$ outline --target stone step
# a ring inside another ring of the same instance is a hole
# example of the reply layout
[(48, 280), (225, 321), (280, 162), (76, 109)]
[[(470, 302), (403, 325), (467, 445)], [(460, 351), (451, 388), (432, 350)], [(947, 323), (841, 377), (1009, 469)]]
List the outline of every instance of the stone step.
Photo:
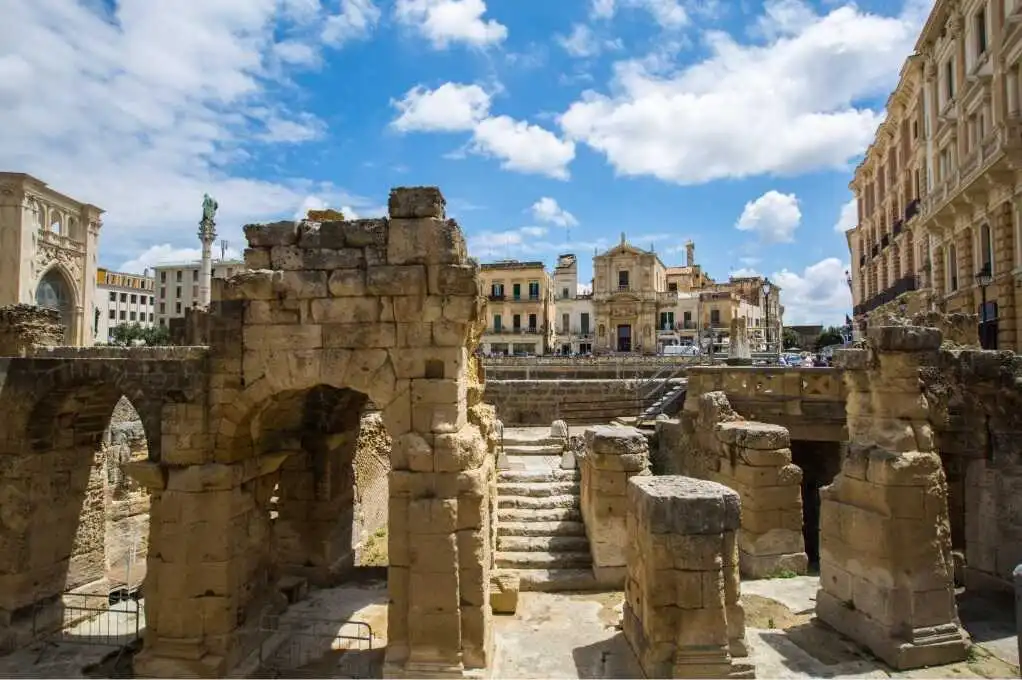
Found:
[(524, 592), (595, 591), (604, 589), (595, 578), (591, 569), (512, 569), (502, 569), (502, 572), (518, 575), (520, 582), (520, 590)]
[(498, 529), (497, 550), (510, 553), (527, 552), (547, 552), (553, 554), (562, 553), (589, 553), (589, 540), (584, 536), (503, 536)]
[(563, 447), (560, 443), (554, 444), (509, 444), (505, 441), (504, 450), (507, 455), (520, 456), (528, 456), (532, 455), (547, 456), (553, 456), (560, 455), (563, 451)]
[(559, 507), (542, 509), (530, 508), (502, 508), (498, 510), (498, 520), (511, 523), (525, 523), (578, 522), (582, 521), (580, 509)]
[(519, 496), (498, 496), (498, 508), (541, 509), (568, 508), (580, 508), (580, 497), (576, 494), (563, 494), (541, 497)]
[(528, 446), (561, 445), (563, 440), (544, 435), (540, 436), (520, 435), (506, 429), (502, 440), (505, 447), (523, 445)]
[(576, 481), (581, 480), (581, 472), (576, 469), (572, 470), (556, 469), (546, 469), (542, 470), (501, 470), (498, 474), (498, 478), (499, 482), (514, 482), (518, 483), (533, 482)]
[(528, 569), (539, 568), (543, 569), (558, 568), (579, 568), (591, 566), (591, 554), (587, 551), (567, 552), (563, 551), (553, 552), (512, 552), (498, 551), (495, 556), (495, 565), (499, 568), (511, 568)]
[(499, 522), (497, 531), (499, 536), (580, 536), (585, 537), (585, 527), (582, 522), (570, 521), (557, 521), (547, 522), (543, 521), (531, 522), (509, 522)]
[(568, 481), (533, 482), (509, 482), (499, 481), (498, 486), (498, 496), (532, 496), (575, 495), (580, 494), (580, 485), (578, 481), (570, 480)]

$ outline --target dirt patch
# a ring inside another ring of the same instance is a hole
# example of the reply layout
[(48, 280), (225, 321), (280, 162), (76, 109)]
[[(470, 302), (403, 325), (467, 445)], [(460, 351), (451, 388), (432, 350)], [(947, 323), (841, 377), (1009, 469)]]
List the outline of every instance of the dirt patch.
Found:
[(608, 627), (617, 627), (621, 625), (621, 620), (623, 608), (624, 596), (623, 592), (617, 591), (609, 592), (585, 593), (578, 594), (578, 599), (585, 601), (596, 602), (600, 604), (601, 608), (598, 616), (601, 623)]
[(740, 599), (745, 610), (746, 626), (751, 628), (784, 630), (807, 623), (812, 619), (812, 614), (795, 614), (787, 607), (776, 600), (752, 594), (743, 594)]

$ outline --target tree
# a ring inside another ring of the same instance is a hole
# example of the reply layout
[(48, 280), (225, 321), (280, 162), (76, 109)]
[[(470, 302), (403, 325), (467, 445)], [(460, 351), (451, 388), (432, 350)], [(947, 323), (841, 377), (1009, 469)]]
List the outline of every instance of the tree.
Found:
[(844, 337), (839, 327), (831, 326), (822, 331), (817, 339), (815, 349), (819, 351), (827, 346), (844, 344)]
[(785, 349), (790, 349), (799, 347), (800, 339), (798, 334), (792, 328), (783, 328), (783, 345)]
[(138, 345), (155, 346), (170, 345), (169, 329), (164, 326), (142, 327), (138, 322), (130, 324), (121, 324), (110, 330), (111, 344), (122, 346), (134, 346)]

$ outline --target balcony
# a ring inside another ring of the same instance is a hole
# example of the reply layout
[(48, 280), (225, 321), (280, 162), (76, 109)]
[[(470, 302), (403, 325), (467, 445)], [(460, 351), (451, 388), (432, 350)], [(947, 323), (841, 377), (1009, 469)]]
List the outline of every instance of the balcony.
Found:
[(898, 280), (890, 287), (886, 290), (866, 300), (853, 308), (854, 315), (859, 316), (872, 311), (878, 307), (893, 301), (899, 296), (905, 293), (918, 290), (918, 281), (916, 276), (907, 276)]
[(504, 298), (512, 302), (539, 302), (542, 298), (538, 295), (532, 295), (524, 296), (520, 295), (509, 298)]
[(515, 327), (509, 328), (501, 326), (499, 327), (488, 328), (485, 332), (486, 334), (507, 335), (535, 335), (539, 334), (544, 330), (540, 327)]
[(630, 291), (630, 286), (627, 284), (619, 284), (616, 289), (616, 292), (626, 292)]
[(502, 294), (492, 293), (487, 297), (491, 301), (503, 301), (506, 297)]

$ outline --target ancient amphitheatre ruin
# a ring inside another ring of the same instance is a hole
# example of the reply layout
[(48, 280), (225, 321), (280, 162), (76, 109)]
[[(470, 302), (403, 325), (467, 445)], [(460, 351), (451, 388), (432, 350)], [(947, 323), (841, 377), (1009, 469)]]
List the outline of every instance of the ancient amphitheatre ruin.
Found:
[[(439, 189), (395, 188), (385, 219), (246, 226), (248, 270), (214, 285), (210, 310), (190, 315), (180, 347), (60, 348), (60, 325), (44, 310), (19, 306), (0, 311), (0, 616), (0, 646), (13, 657), (57, 632), (67, 641), (74, 596), (107, 598), (126, 548), (108, 541), (109, 509), (148, 500), (143, 625), (129, 671), (136, 677), (231, 677), (258, 672), (249, 663), (278, 632), (263, 623), (296, 607), (312, 590), (327, 591), (350, 579), (367, 524), (358, 504), (369, 504), (359, 461), (368, 430), (387, 458), (385, 651), (375, 674), (390, 677), (502, 676), (525, 651), (495, 633), (520, 604), (518, 590), (578, 589), (624, 591), (616, 635), (645, 677), (747, 677), (773, 675), (750, 644), (741, 580), (799, 576), (819, 565), (814, 620), (896, 671), (964, 662), (974, 648), (959, 612), (960, 592), (1010, 593), (1022, 552), (1019, 440), (1022, 433), (1022, 361), (1011, 353), (963, 349), (972, 321), (933, 314), (913, 320), (890, 319), (871, 328), (863, 346), (840, 352), (836, 368), (688, 367), (684, 408), (650, 423), (555, 423), (530, 445), (565, 460), (554, 468), (507, 469), (512, 393), (563, 389), (570, 402), (573, 379), (550, 369), (561, 388), (512, 377), (515, 365), (487, 366), (473, 353), (485, 323), (485, 302), (459, 226), (447, 218)], [(110, 424), (126, 398), (141, 423), (134, 435)], [(571, 370), (605, 379), (599, 362)], [(572, 556), (571, 569), (552, 569), (557, 554)]]

